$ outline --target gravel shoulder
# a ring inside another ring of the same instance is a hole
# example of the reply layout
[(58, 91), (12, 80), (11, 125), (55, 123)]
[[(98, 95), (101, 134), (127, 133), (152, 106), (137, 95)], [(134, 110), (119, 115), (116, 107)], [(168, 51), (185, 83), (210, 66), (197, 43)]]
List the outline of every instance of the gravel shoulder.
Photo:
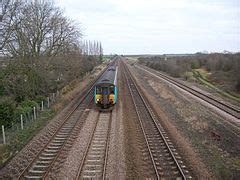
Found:
[[(221, 117), (210, 109), (202, 105), (195, 100), (178, 91), (170, 85), (162, 81), (135, 67), (131, 66), (132, 71), (136, 78), (140, 86), (151, 103), (154, 109), (158, 114), (164, 126), (168, 131), (182, 153), (192, 167), (192, 169), (197, 177), (201, 179), (210, 178), (224, 178), (226, 179), (239, 177), (239, 165), (240, 139), (234, 132), (232, 128), (225, 123), (225, 119)], [(221, 140), (217, 139), (215, 135), (219, 135)]]
[(108, 155), (106, 173), (106, 178), (109, 179), (114, 179), (118, 176), (118, 179), (125, 179), (126, 171), (125, 161), (124, 146), (124, 136), (123, 117), (123, 113), (122, 106), (121, 104), (117, 104), (113, 110), (111, 126), (110, 139), (109, 147), (108, 151)]
[[(199, 102), (205, 106), (206, 106), (213, 110), (225, 119), (227, 123), (232, 124), (232, 126), (234, 126), (238, 129), (240, 130), (240, 120), (237, 118), (233, 116), (232, 116), (225, 112), (219, 109), (212, 105), (213, 104), (208, 103), (200, 98), (199, 98), (184, 90), (180, 88), (174, 84), (163, 79), (159, 77), (151, 72), (149, 72), (141, 67), (137, 65), (136, 67), (149, 73), (156, 78), (161, 81), (163, 81), (174, 87), (176, 89), (183, 93), (186, 97), (190, 97), (197, 100)], [(221, 101), (225, 103), (225, 104), (228, 102), (224, 101), (217, 96), (216, 96), (208, 91), (201, 89), (198, 87), (194, 85), (189, 82), (185, 81), (184, 82), (178, 79), (174, 78), (176, 80), (192, 88), (192, 89), (196, 89), (197, 91), (201, 92), (206, 95), (210, 97), (216, 98)], [(231, 106), (235, 106), (234, 105), (227, 103)], [(234, 107), (237, 108), (237, 106)]]
[(122, 118), (124, 130), (124, 150), (125, 158), (126, 174), (125, 179), (139, 179), (154, 178), (155, 176), (154, 172), (148, 152), (146, 148), (146, 143), (143, 136), (138, 119), (137, 114), (135, 110), (131, 96), (127, 86), (127, 82), (124, 75), (122, 68), (119, 72), (119, 99), (118, 104), (122, 109)]

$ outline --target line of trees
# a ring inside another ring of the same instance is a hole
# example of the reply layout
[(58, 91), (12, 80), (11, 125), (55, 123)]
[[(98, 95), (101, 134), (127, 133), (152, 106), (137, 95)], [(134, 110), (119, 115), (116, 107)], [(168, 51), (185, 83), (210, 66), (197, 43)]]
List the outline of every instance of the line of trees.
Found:
[(215, 81), (221, 82), (225, 85), (229, 86), (230, 90), (233, 91), (240, 92), (240, 75), (239, 71), (240, 67), (240, 53), (232, 54), (227, 54), (215, 53), (207, 55), (202, 54), (193, 56), (175, 57), (168, 57), (166, 61), (164, 57), (155, 56), (157, 57), (139, 58), (140, 63), (142, 63), (154, 69), (166, 72), (175, 77), (180, 77), (184, 76), (185, 72), (192, 71), (194, 69), (203, 68), (212, 73), (211, 74), (210, 78)]
[(81, 43), (81, 48), (84, 54), (89, 55), (94, 55), (92, 56), (100, 55), (102, 56), (103, 55), (103, 51), (101, 43), (96, 41), (93, 42), (89, 41), (84, 41), (82, 42)]

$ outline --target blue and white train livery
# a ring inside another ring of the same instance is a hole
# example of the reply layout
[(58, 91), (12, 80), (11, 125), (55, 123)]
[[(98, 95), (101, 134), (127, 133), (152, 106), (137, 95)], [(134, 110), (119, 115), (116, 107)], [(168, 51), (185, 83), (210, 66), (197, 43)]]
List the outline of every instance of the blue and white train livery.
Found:
[(111, 63), (109, 65), (106, 71), (105, 72), (97, 82), (94, 89), (94, 98), (96, 106), (102, 109), (107, 109), (112, 107), (116, 104), (117, 100), (117, 74), (118, 70), (117, 61), (117, 57), (115, 57)]

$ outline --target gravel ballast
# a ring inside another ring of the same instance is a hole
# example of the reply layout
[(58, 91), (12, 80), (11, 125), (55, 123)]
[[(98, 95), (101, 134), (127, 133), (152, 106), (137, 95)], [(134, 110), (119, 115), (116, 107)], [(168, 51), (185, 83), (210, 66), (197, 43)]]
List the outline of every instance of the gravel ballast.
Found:
[[(239, 156), (240, 148), (239, 150), (240, 139), (230, 125), (229, 127), (224, 118), (215, 113), (209, 108), (202, 105), (195, 100), (180, 92), (170, 85), (137, 68), (131, 68), (133, 73), (138, 81), (139, 84), (142, 88), (155, 110), (161, 118), (164, 125), (171, 135), (177, 144), (192, 167), (197, 177), (214, 178), (213, 174), (217, 177), (222, 177), (226, 178), (237, 177), (239, 173), (237, 162), (239, 161)], [(220, 135), (220, 141), (216, 140), (212, 135), (214, 133)]]
[(98, 112), (94, 110), (90, 110), (90, 112), (83, 127), (82, 128), (71, 149), (68, 153), (68, 155), (62, 167), (59, 171), (59, 174), (56, 174), (55, 177), (57, 179), (75, 179), (78, 173), (79, 167), (83, 158), (84, 153), (86, 149), (91, 133), (92, 130), (95, 126), (97, 120)]

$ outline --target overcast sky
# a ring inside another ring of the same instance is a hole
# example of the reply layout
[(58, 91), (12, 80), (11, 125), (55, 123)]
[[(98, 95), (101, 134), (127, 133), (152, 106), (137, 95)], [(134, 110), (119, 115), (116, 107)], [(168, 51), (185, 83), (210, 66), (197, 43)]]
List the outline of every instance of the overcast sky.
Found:
[(240, 51), (240, 0), (55, 0), (56, 5), (64, 9), (65, 14), (79, 24), (84, 35), (83, 39), (101, 41), (105, 54), (115, 53), (120, 54), (151, 54), (178, 53), (193, 53), (205, 50), (212, 52), (220, 52), (224, 50), (235, 51)]

